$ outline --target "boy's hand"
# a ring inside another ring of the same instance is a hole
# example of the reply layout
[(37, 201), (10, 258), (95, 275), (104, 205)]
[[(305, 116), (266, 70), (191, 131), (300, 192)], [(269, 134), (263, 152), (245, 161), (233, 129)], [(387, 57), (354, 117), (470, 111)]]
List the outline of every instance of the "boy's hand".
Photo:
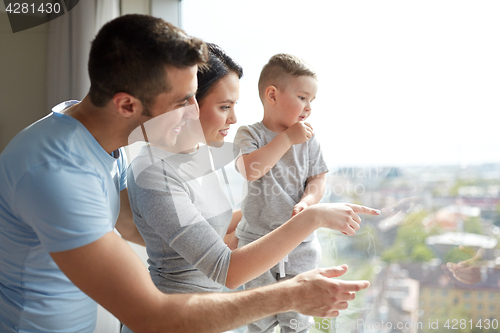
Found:
[(308, 207), (308, 204), (304, 202), (300, 202), (294, 206), (292, 213), (292, 217), (296, 215), (301, 212)]
[(231, 251), (236, 249), (238, 246), (239, 239), (235, 236), (235, 231), (225, 235), (223, 239), (224, 242), (228, 247)]
[(292, 145), (299, 144), (303, 143), (309, 140), (314, 134), (312, 126), (308, 122), (299, 121), (290, 127), (284, 132), (289, 139)]
[(347, 235), (355, 235), (356, 231), (360, 229), (359, 223), (362, 221), (358, 215), (359, 213), (373, 215), (379, 215), (380, 211), (378, 210), (359, 205), (342, 203), (334, 204), (331, 203), (327, 204), (318, 204), (311, 206), (308, 210), (314, 210), (318, 217), (321, 227), (324, 227), (340, 231)]

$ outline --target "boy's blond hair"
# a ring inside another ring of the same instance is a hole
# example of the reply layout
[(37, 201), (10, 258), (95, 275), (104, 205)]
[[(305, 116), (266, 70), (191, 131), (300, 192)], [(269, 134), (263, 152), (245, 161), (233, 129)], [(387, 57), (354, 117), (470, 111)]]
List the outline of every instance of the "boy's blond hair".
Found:
[(269, 62), (264, 66), (261, 72), (258, 84), (259, 94), (261, 101), (264, 101), (264, 97), (265, 91), (268, 86), (273, 85), (280, 89), (284, 89), (289, 78), (289, 76), (310, 76), (317, 79), (317, 76), (314, 70), (306, 63), (301, 59), (295, 56), (287, 54), (276, 54), (270, 58)]

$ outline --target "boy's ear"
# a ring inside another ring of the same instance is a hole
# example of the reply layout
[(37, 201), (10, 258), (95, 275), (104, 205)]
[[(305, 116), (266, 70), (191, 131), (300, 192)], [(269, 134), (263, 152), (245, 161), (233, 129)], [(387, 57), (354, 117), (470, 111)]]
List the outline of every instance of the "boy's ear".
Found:
[(271, 85), (272, 86), (268, 86), (265, 91), (265, 98), (267, 102), (271, 105), (275, 105), (277, 101), (277, 89), (275, 86)]
[(115, 108), (120, 115), (126, 118), (129, 118), (138, 113), (142, 114), (143, 105), (138, 99), (131, 95), (123, 92), (119, 92), (121, 93), (116, 93), (113, 97), (111, 102), (112, 102)]

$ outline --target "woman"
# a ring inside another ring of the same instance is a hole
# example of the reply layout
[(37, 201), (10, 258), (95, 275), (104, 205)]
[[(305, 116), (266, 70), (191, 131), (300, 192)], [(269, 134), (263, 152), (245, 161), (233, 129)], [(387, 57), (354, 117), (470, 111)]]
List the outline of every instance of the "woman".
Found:
[(239, 96), (239, 80), (242, 75), (242, 69), (216, 45), (209, 44), (210, 59), (205, 67), (199, 69), (197, 98), (200, 112), (199, 119), (207, 145), (199, 147), (200, 136), (193, 118), (180, 125), (181, 130), (173, 147), (159, 147), (152, 143), (142, 151), (129, 168), (128, 181), (128, 190), (135, 222), (147, 245), (151, 277), (160, 290), (166, 293), (219, 292), (223, 286), (233, 289), (260, 275), (275, 265), (317, 228), (328, 227), (353, 235), (359, 228), (360, 219), (356, 213), (376, 214), (375, 210), (354, 205), (338, 204), (318, 204), (305, 210), (271, 233), (248, 245), (232, 250), (222, 241), (228, 230), (234, 230), (234, 222), (239, 220), (238, 212), (233, 219), (232, 208), (224, 193), (216, 171), (236, 157), (232, 146), (223, 143), (231, 125), (237, 122), (234, 107)]

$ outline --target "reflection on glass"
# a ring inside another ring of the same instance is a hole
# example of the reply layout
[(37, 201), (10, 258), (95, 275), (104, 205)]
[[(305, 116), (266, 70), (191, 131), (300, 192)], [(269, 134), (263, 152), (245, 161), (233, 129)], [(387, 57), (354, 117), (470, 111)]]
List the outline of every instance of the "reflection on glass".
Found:
[[(329, 173), (327, 193), (323, 200), (327, 202), (349, 202), (380, 208), (384, 213), (377, 217), (365, 217), (356, 236), (350, 237), (331, 231), (322, 231), (320, 238), (323, 249), (323, 266), (347, 263), (350, 268), (346, 279), (369, 279), (371, 287), (357, 294), (356, 300), (328, 325), (321, 325), (323, 319), (317, 319), (316, 332), (435, 332), (446, 330), (445, 324), (448, 320), (448, 326), (467, 322), (468, 331), (463, 328), (463, 332), (482, 331), (477, 327), (484, 326), (484, 319), (489, 319), (490, 332), (497, 332), (497, 322), (493, 322), (492, 312), (500, 306), (499, 234), (500, 216), (500, 165), (480, 165), (463, 167), (349, 168), (338, 169)], [(489, 295), (487, 304), (484, 303), (485, 295)], [(439, 322), (439, 330), (434, 326)]]

